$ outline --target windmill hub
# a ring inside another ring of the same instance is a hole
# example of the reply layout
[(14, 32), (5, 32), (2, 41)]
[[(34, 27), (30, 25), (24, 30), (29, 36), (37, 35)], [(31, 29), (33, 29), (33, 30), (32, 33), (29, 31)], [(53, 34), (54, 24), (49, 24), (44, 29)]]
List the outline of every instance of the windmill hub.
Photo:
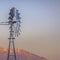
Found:
[(9, 21), (9, 25), (11, 22), (13, 24), (18, 22), (16, 21)]

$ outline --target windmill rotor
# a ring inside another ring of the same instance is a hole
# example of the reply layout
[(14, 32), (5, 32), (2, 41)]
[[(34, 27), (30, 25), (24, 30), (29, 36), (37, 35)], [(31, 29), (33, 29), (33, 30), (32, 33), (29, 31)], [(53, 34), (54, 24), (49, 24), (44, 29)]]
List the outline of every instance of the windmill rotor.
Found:
[(20, 19), (21, 19), (19, 11), (15, 8), (13, 7), (14, 8), (10, 9), (9, 18), (8, 17), (9, 21), (9, 25), (10, 24), (12, 23), (13, 25), (14, 35), (17, 36), (20, 34), (20, 23), (21, 23)]
[(19, 35), (21, 31), (20, 27), (21, 27), (20, 23), (21, 24), (20, 18), (21, 19), (19, 11), (14, 7), (10, 9), (8, 20), (7, 22), (0, 22), (0, 25), (11, 25), (12, 23), (12, 27), (14, 31), (14, 35), (17, 36)]

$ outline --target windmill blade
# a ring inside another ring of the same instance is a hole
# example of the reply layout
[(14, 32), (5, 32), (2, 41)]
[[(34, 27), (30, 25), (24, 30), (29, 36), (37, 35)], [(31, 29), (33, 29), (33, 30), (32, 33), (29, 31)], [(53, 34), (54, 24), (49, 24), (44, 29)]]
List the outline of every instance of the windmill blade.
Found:
[(14, 26), (16, 34), (17, 33), (19, 33), (21, 29), (20, 30), (20, 26), (21, 26), (19, 22), (18, 23), (17, 21), (16, 26)]

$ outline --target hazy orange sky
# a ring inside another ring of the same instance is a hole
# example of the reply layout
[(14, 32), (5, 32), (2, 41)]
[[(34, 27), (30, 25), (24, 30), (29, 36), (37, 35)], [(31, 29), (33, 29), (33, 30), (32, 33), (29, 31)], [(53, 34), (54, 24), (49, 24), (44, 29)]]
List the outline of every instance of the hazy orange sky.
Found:
[[(32, 0), (34, 1), (30, 0), (15, 0), (11, 1), (13, 0), (8, 1), (10, 0), (7, 0), (3, 1), (5, 0), (0, 0), (0, 21), (8, 21), (8, 17), (9, 9), (14, 6), (18, 9), (21, 14), (21, 22), (22, 20), (21, 27), (21, 34), (17, 39), (16, 37), (15, 44), (16, 48), (18, 48), (23, 49), (38, 55), (40, 56), (44, 56), (48, 58), (50, 60), (60, 60), (60, 1), (58, 0)], [(0, 26), (0, 46), (4, 47), (8, 47), (8, 43), (9, 31), (9, 26)]]

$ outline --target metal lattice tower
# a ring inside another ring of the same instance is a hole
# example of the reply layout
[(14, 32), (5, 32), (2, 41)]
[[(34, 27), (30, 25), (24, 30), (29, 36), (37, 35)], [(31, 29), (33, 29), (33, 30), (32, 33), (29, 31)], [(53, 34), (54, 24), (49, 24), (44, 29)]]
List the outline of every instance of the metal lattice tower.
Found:
[(13, 7), (13, 8), (10, 9), (9, 17), (8, 20), (10, 21), (6, 22), (1, 22), (0, 25), (10, 25), (9, 29), (10, 29), (9, 33), (10, 31), (10, 35), (8, 39), (9, 39), (9, 43), (8, 50), (7, 60), (10, 60), (10, 50), (12, 45), (13, 52), (14, 60), (16, 60), (16, 55), (14, 42), (16, 35), (17, 37), (20, 33), (20, 26), (21, 20), (20, 22), (21, 17), (19, 17), (20, 14), (17, 9)]

